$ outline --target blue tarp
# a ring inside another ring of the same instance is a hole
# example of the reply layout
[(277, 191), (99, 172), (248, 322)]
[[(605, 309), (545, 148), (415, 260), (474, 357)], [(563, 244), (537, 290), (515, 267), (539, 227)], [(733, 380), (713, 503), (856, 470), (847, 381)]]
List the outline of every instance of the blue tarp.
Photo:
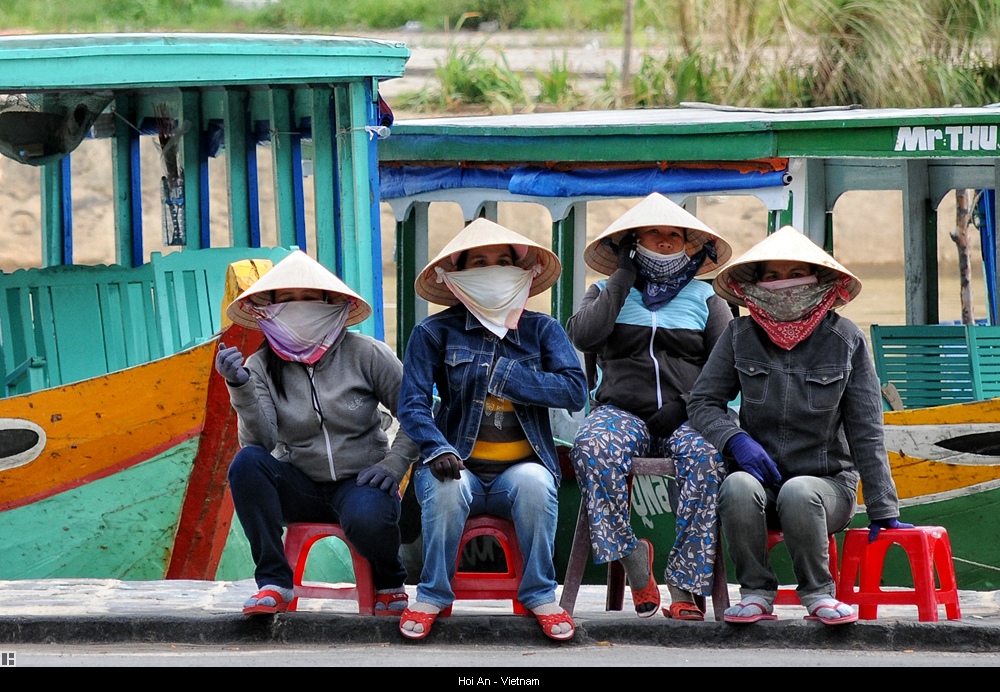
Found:
[(536, 167), (515, 167), (504, 170), (468, 168), (402, 166), (404, 167), (380, 167), (380, 192), (382, 199), (393, 199), (428, 192), (447, 189), (478, 188), (504, 190), (514, 194), (557, 198), (583, 196), (641, 197), (657, 191), (664, 194), (739, 189), (754, 189), (782, 186), (785, 171), (765, 172), (744, 172), (728, 169), (645, 168), (624, 170), (586, 169), (559, 171)]

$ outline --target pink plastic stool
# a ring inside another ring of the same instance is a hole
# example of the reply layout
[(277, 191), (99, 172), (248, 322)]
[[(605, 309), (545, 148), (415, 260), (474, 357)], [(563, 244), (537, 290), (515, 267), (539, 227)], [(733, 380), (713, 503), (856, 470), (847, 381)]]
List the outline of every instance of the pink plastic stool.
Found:
[[(295, 597), (289, 607), (290, 612), (296, 610), (298, 598), (320, 598), (344, 600), (357, 600), (360, 615), (373, 615), (375, 611), (375, 592), (369, 561), (359, 555), (347, 539), (341, 526), (337, 524), (311, 523), (292, 523), (287, 526), (284, 542), (285, 555), (293, 571), (293, 585)], [(303, 585), (302, 581), (309, 551), (317, 541), (328, 537), (335, 537), (343, 541), (348, 548), (352, 559), (355, 578), (355, 586), (341, 587)]]
[[(945, 605), (947, 619), (961, 619), (960, 607), (948, 534), (944, 528), (933, 526), (920, 526), (907, 529), (882, 529), (874, 543), (868, 544), (868, 529), (852, 529), (846, 532), (843, 561), (837, 596), (842, 602), (859, 605), (859, 619), (876, 620), (878, 605), (917, 605), (919, 621), (938, 622), (938, 606)], [(907, 552), (914, 583), (914, 589), (883, 591), (880, 586), (886, 551), (894, 544), (901, 546)], [(941, 588), (935, 587), (935, 567)]]
[[(838, 553), (836, 540), (834, 535), (829, 536), (829, 568), (835, 586), (838, 582)], [(799, 605), (800, 603), (798, 596), (795, 589), (779, 589), (774, 604), (777, 605)], [(767, 548), (769, 552), (776, 545), (784, 541), (784, 537), (783, 532), (774, 530), (768, 530), (768, 537)]]
[(507, 568), (507, 572), (461, 572), (457, 571), (452, 581), (452, 587), (456, 600), (498, 600), (511, 599), (514, 614), (528, 615), (528, 611), (517, 599), (518, 590), (523, 576), (523, 559), (519, 546), (513, 522), (490, 515), (480, 515), (468, 518), (465, 526), (459, 548), (459, 561), (465, 545), (472, 539), (481, 536), (491, 536), (496, 539), (503, 551)]

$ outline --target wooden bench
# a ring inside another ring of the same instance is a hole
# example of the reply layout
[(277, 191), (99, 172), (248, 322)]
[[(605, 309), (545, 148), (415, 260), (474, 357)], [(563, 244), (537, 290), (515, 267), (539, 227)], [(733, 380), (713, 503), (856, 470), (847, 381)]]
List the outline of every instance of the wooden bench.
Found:
[(1000, 396), (1000, 327), (976, 325), (917, 325), (891, 326), (871, 325), (871, 335), (876, 371), (882, 388), (894, 387), (903, 408), (919, 408), (977, 401)]
[(221, 306), (225, 283), (225, 270), (231, 262), (248, 258), (281, 259), (289, 252), (283, 249), (251, 248), (218, 248), (167, 254), (154, 253), (149, 263), (139, 267), (71, 265), (17, 270), (9, 274), (0, 273), (0, 375), (4, 381), (0, 398), (36, 391), (106, 374), (168, 356), (212, 337), (221, 329)]

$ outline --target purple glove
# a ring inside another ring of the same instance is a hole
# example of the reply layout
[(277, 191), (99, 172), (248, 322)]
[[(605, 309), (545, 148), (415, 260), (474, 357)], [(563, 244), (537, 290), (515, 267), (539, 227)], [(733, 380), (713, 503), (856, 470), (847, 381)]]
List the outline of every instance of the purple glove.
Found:
[(429, 464), (431, 472), (437, 480), (442, 481), (452, 479), (457, 480), (461, 478), (461, 471), (465, 469), (464, 465), (460, 459), (454, 454), (450, 453), (446, 453), (434, 458)]
[(765, 486), (774, 487), (779, 485), (782, 479), (775, 463), (764, 449), (747, 433), (741, 432), (731, 438), (725, 447), (732, 455), (740, 467), (755, 478)]
[(357, 477), (357, 485), (362, 486), (367, 485), (374, 488), (378, 488), (384, 492), (391, 494), (398, 494), (398, 483), (387, 470), (382, 467), (375, 465), (363, 470)]
[(241, 386), (247, 383), (250, 377), (249, 372), (243, 365), (244, 357), (237, 347), (226, 347), (225, 344), (220, 342), (215, 365), (216, 369), (225, 379), (230, 384), (236, 386)]
[(877, 538), (881, 529), (903, 529), (914, 528), (913, 524), (901, 522), (896, 518), (871, 520), (869, 528), (869, 535), (868, 542), (873, 543)]

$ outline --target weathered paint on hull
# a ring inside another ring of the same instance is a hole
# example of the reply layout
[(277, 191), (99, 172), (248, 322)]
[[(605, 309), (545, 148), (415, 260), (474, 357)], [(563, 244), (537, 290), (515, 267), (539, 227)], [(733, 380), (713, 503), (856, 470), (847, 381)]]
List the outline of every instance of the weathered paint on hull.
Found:
[(47, 440), (44, 450), (30, 463), (0, 471), (0, 512), (33, 503), (131, 467), (194, 437), (201, 431), (205, 414), (205, 397), (214, 343), (207, 343), (185, 352), (138, 367), (60, 387), (0, 400), (0, 417), (27, 420), (44, 429)]

